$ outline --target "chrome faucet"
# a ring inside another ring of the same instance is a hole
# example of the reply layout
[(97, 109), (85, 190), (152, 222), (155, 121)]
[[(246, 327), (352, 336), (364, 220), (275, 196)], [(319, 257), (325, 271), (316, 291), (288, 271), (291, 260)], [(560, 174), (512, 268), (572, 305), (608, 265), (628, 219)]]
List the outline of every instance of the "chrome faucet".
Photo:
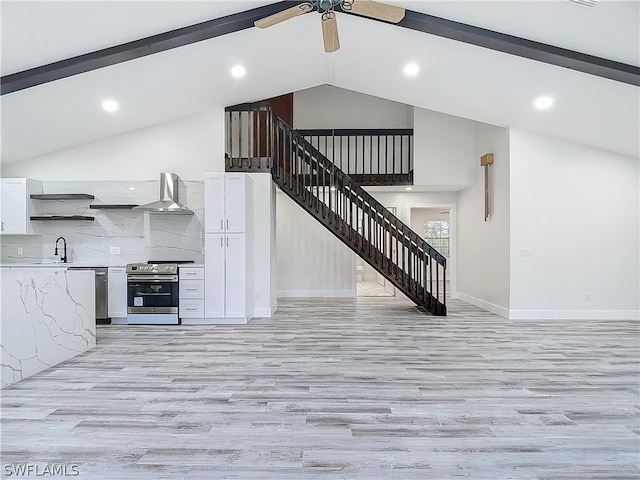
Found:
[(59, 237), (58, 238), (55, 243), (55, 248), (54, 255), (59, 255), (58, 248), (58, 244), (59, 240), (63, 240), (63, 254), (61, 257), (61, 259), (63, 263), (67, 263), (67, 245), (66, 240), (63, 236)]

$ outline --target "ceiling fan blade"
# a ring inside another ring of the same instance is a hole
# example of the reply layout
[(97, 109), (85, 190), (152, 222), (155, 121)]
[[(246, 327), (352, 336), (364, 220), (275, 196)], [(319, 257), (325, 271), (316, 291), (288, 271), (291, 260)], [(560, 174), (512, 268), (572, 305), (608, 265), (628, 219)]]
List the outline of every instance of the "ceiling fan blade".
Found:
[(348, 10), (354, 13), (365, 16), (393, 23), (398, 23), (404, 18), (406, 9), (369, 0), (353, 0)]
[(329, 53), (337, 51), (340, 48), (336, 16), (333, 11), (323, 13), (322, 18), (322, 27), (324, 46), (325, 52)]
[(306, 2), (261, 19), (254, 22), (254, 25), (259, 28), (266, 28), (295, 17), (309, 12), (313, 10), (313, 6), (309, 3)]

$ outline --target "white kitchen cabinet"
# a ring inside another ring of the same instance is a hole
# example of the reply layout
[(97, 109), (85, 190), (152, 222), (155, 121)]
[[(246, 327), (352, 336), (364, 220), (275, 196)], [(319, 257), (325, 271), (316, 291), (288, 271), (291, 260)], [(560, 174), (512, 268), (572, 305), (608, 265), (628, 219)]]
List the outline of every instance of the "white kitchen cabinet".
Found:
[(205, 173), (205, 233), (244, 233), (246, 225), (247, 201), (248, 188), (247, 187), (248, 177), (247, 173)]
[(41, 181), (25, 178), (2, 178), (0, 185), (0, 208), (1, 234), (6, 235), (32, 235), (40, 233), (39, 226), (30, 221), (30, 216), (36, 215), (36, 205), (29, 195), (42, 193), (42, 185)]
[(246, 293), (247, 287), (246, 256), (246, 236), (243, 234), (226, 234), (225, 257), (225, 316), (232, 318), (241, 318), (247, 316), (247, 297)]
[(253, 316), (247, 303), (249, 287), (247, 279), (246, 244), (246, 234), (227, 234), (225, 235), (206, 235), (205, 242), (205, 317), (212, 319), (231, 319), (228, 323), (234, 323), (234, 319), (239, 323), (244, 323)]
[(179, 316), (181, 320), (181, 323), (185, 325), (193, 323), (203, 323), (201, 322), (194, 322), (194, 320), (203, 320), (205, 316), (204, 311), (204, 299), (181, 299), (179, 306)]
[(190, 319), (198, 318), (200, 319), (205, 316), (204, 307), (205, 287), (204, 289), (205, 276), (203, 267), (179, 267), (179, 316), (182, 320), (182, 324), (188, 324)]
[(108, 267), (108, 315), (114, 324), (122, 323), (126, 323), (127, 313), (127, 276), (125, 267)]

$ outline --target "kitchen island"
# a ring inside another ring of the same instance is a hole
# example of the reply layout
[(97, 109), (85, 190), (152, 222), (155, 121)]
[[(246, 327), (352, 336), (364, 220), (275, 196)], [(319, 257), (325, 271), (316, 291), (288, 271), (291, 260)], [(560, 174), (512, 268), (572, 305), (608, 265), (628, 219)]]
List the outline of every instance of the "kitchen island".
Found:
[(1, 375), (1, 384), (3, 388), (93, 348), (96, 344), (94, 276), (92, 271), (70, 271), (59, 265), (53, 268), (2, 268), (0, 278), (1, 303), (0, 307), (1, 315), (0, 357), (2, 366)]

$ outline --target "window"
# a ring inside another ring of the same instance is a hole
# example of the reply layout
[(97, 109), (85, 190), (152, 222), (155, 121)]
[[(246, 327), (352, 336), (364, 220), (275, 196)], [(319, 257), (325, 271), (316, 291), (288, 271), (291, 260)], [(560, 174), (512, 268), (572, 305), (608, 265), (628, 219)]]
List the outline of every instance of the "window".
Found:
[(428, 243), (440, 253), (445, 256), (449, 256), (449, 228), (450, 224), (449, 221), (435, 220), (427, 220), (424, 227), (425, 229), (424, 240)]

